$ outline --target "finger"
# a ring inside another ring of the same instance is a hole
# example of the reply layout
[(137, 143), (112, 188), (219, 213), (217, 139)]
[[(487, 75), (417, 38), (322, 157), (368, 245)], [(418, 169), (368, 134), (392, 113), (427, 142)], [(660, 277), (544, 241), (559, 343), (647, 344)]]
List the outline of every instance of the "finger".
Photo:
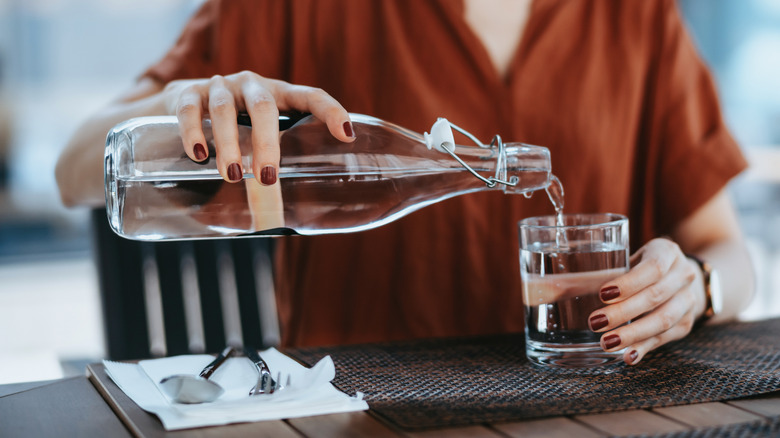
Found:
[(696, 277), (686, 259), (678, 258), (667, 274), (655, 283), (650, 285), (624, 301), (617, 302), (593, 312), (590, 318), (591, 322), (596, 320), (596, 324), (590, 324), (594, 331), (605, 331), (622, 325), (665, 304), (672, 298), (681, 295), (681, 291), (686, 291)]
[(679, 323), (667, 331), (660, 334), (628, 346), (623, 356), (624, 362), (629, 365), (636, 365), (651, 351), (673, 341), (681, 339), (690, 333), (694, 319), (693, 312), (688, 312)]
[(185, 151), (190, 158), (198, 162), (204, 161), (208, 156), (208, 149), (202, 126), (203, 112), (203, 97), (197, 89), (193, 88), (188, 88), (182, 92), (176, 106), (176, 114), (178, 119), (180, 134)]
[(655, 283), (664, 276), (665, 276), (679, 257), (664, 255), (660, 255), (656, 256), (648, 251), (644, 251), (644, 257), (629, 272), (614, 279), (604, 284), (600, 290), (600, 298), (606, 303), (620, 302), (629, 298)]
[(228, 182), (237, 182), (243, 179), (243, 170), (241, 162), (241, 154), (238, 143), (237, 112), (235, 98), (232, 92), (228, 89), (224, 79), (220, 76), (214, 76), (209, 83), (208, 106), (216, 150), (217, 166), (222, 177)]
[(644, 316), (630, 323), (617, 328), (604, 334), (601, 339), (602, 348), (606, 351), (615, 351), (644, 341), (671, 330), (678, 325), (689, 326), (684, 319), (687, 314), (692, 313), (693, 307), (693, 300), (688, 290), (677, 294), (663, 305)]
[(356, 137), (356, 133), (346, 110), (338, 101), (323, 90), (311, 87), (291, 84), (284, 82), (276, 81), (274, 94), (281, 110), (297, 110), (311, 113), (317, 118), (325, 122), (331, 134), (342, 142), (352, 142)]
[(242, 93), (244, 97), (244, 104), (252, 122), (252, 137), (253, 157), (252, 168), (256, 179), (264, 185), (271, 185), (276, 183), (280, 158), (279, 141), (279, 113), (275, 99), (270, 92), (257, 81), (247, 81), (242, 84)]

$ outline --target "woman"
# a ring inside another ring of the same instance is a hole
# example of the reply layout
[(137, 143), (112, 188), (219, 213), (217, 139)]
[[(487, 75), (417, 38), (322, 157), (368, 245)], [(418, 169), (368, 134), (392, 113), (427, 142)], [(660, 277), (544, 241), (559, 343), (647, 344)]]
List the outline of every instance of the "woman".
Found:
[[(206, 1), (170, 52), (142, 75), (133, 88), (79, 128), (60, 159), (56, 173), (64, 202), (69, 205), (102, 203), (102, 147), (106, 133), (116, 122), (140, 115), (177, 114), (187, 154), (197, 162), (207, 158), (200, 118), (212, 118), (217, 146), (216, 164), (225, 180), (238, 181), (242, 172), (236, 142), (236, 113), (245, 110), (252, 118), (254, 155), (252, 170), (266, 186), (276, 182), (279, 157), (277, 118), (280, 111), (307, 111), (326, 122), (332, 136), (347, 143), (355, 136), (347, 111), (369, 114), (421, 132), (441, 116), (485, 139), (499, 133), (504, 139), (549, 146), (555, 173), (565, 185), (567, 212), (614, 212), (629, 215), (635, 249), (630, 272), (603, 286), (600, 296), (607, 306), (590, 316), (591, 329), (601, 333), (604, 350), (624, 350), (625, 363), (636, 364), (652, 349), (685, 336), (709, 312), (704, 273), (690, 253), (716, 267), (722, 278), (724, 310), (710, 321), (733, 319), (752, 296), (752, 272), (733, 208), (724, 190), (727, 181), (745, 168), (745, 161), (722, 121), (712, 80), (689, 39), (673, 0), (647, 2), (536, 0), (417, 0), (350, 2), (345, 0), (255, 1)], [(487, 193), (459, 197), (431, 206), (379, 229), (348, 235), (281, 239), (276, 261), (279, 310), (285, 345), (311, 345), (514, 331), (523, 331), (523, 312), (517, 256), (516, 222), (523, 217), (551, 213), (552, 207), (542, 195), (529, 199)]]

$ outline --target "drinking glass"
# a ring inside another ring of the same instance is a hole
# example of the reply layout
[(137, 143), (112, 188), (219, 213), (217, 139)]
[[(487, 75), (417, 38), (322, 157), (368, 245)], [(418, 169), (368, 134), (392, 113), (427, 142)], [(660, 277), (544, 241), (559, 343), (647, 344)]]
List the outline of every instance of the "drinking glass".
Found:
[(535, 364), (564, 367), (580, 367), (606, 365), (620, 361), (623, 351), (605, 352), (599, 342), (601, 334), (589, 330), (588, 319), (592, 312), (604, 306), (599, 297), (600, 288), (608, 281), (629, 271), (628, 219), (622, 215), (607, 213), (592, 214), (569, 214), (532, 217), (519, 221), (520, 261), (526, 324), (526, 353), (529, 360)]

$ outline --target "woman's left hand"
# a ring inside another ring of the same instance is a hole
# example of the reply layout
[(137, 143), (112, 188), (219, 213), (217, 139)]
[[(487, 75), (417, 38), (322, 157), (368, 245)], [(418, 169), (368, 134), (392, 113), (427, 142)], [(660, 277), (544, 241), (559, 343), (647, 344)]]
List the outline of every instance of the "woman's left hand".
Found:
[(647, 243), (630, 258), (631, 268), (629, 272), (603, 285), (599, 296), (607, 306), (594, 312), (589, 317), (589, 326), (593, 331), (602, 333), (601, 344), (604, 351), (615, 351), (626, 348), (622, 359), (629, 365), (635, 365), (650, 351), (672, 341), (685, 337), (691, 330), (696, 319), (704, 312), (706, 305), (702, 273), (697, 263), (685, 256), (678, 245), (669, 239), (657, 238)]

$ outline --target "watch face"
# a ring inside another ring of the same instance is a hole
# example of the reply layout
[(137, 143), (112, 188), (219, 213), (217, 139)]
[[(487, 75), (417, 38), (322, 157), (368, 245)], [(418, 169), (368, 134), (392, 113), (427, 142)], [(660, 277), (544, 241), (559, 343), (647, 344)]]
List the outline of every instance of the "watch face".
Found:
[(709, 274), (709, 285), (713, 312), (716, 316), (721, 313), (723, 305), (723, 299), (721, 286), (719, 276), (717, 270), (712, 269)]

